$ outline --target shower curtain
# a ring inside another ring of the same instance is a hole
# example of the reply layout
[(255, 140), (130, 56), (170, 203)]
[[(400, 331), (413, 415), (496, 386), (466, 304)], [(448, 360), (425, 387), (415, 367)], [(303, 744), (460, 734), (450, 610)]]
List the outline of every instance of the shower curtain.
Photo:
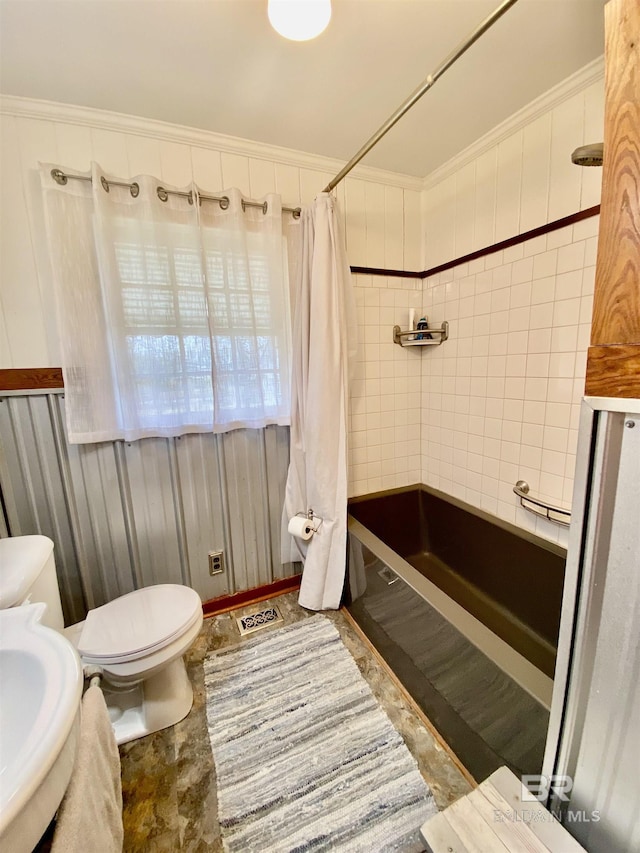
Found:
[[(283, 517), (282, 562), (302, 560), (304, 565), (299, 601), (302, 606), (312, 610), (337, 609), (340, 605), (345, 573), (347, 506), (347, 455), (349, 380), (355, 360), (357, 331), (354, 299), (343, 237), (334, 197), (322, 192), (302, 214), (298, 262), (293, 284), (293, 355), (291, 413), (291, 448)], [(311, 509), (322, 521), (312, 538), (306, 541), (291, 537), (286, 528), (289, 518)]]

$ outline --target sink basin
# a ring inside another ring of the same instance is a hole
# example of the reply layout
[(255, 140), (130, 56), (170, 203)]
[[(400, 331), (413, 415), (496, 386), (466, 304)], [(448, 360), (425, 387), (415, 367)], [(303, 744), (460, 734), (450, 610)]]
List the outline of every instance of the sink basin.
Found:
[(79, 731), (79, 714), (83, 680), (81, 662), (73, 646), (62, 634), (41, 624), (47, 606), (41, 603), (0, 610), (0, 773), (0, 849), (20, 853), (30, 853), (54, 816), (69, 782), (75, 758)]

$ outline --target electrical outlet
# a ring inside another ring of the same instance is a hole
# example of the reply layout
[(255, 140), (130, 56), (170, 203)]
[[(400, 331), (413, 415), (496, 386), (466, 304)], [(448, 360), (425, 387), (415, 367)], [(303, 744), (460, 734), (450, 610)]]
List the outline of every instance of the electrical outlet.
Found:
[(224, 573), (224, 553), (223, 549), (218, 551), (212, 551), (208, 553), (209, 573), (212, 576)]

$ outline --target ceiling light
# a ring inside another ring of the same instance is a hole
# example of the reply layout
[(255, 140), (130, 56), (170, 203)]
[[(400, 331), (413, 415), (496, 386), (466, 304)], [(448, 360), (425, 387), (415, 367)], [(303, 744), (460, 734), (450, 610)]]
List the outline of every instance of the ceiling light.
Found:
[(270, 23), (276, 31), (286, 38), (295, 41), (305, 41), (316, 37), (324, 31), (331, 19), (331, 0), (268, 0), (268, 15)]

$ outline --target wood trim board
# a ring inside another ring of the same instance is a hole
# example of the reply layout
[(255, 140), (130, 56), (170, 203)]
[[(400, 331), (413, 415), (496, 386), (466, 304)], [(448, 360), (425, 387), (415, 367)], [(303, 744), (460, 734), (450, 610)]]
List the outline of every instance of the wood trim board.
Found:
[(638, 38), (640, 31), (640, 4), (635, 0), (621, 2), (615, 0), (605, 6), (606, 34), (605, 109), (604, 160), (602, 190), (603, 214), (599, 232), (591, 337), (591, 346), (640, 344), (640, 96), (640, 58), (638, 48)]
[(638, 344), (590, 346), (588, 350), (585, 395), (594, 397), (640, 398), (640, 343)]
[(0, 369), (0, 391), (45, 390), (59, 389), (64, 387), (63, 377), (61, 368), (49, 367), (47, 368), (26, 368)]
[(203, 615), (208, 617), (231, 611), (239, 607), (261, 602), (270, 598), (294, 591), (300, 587), (302, 575), (296, 575), (277, 580), (269, 584), (247, 590), (225, 595), (208, 601), (203, 602)]

